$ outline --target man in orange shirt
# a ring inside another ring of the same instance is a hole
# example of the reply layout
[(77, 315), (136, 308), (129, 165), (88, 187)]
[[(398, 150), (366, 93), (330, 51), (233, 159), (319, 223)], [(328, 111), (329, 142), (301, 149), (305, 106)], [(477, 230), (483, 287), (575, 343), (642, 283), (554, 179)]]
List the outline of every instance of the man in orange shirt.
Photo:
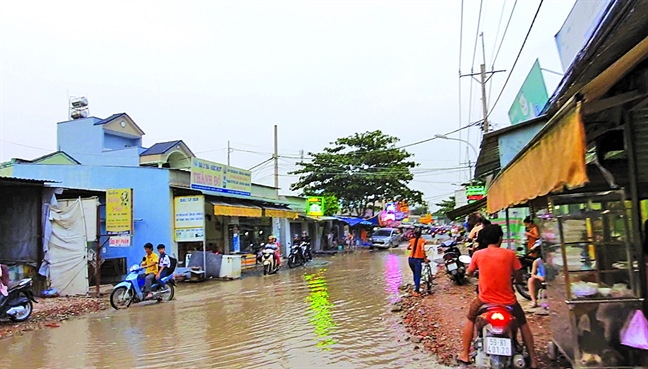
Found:
[(531, 361), (530, 368), (537, 368), (538, 363), (532, 334), (526, 320), (525, 314), (516, 299), (511, 280), (513, 274), (518, 283), (522, 280), (521, 271), (522, 265), (513, 251), (500, 248), (503, 234), (500, 225), (487, 225), (480, 231), (480, 235), (488, 247), (475, 252), (467, 272), (470, 276), (479, 268), (480, 277), (478, 297), (471, 303), (463, 333), (463, 349), (457, 360), (463, 364), (469, 364), (469, 352), (471, 343), (473, 339), (474, 325), (478, 312), (482, 305), (487, 304), (512, 306), (512, 313), (521, 332), (523, 340), (528, 350)]
[(408, 247), (409, 253), (409, 257), (408, 259), (409, 265), (413, 273), (414, 282), (415, 286), (415, 291), (413, 292), (413, 296), (420, 296), (420, 283), (422, 272), (422, 262), (429, 262), (426, 255), (425, 250), (425, 239), (421, 235), (422, 231), (419, 227), (415, 233), (415, 237), (411, 239)]

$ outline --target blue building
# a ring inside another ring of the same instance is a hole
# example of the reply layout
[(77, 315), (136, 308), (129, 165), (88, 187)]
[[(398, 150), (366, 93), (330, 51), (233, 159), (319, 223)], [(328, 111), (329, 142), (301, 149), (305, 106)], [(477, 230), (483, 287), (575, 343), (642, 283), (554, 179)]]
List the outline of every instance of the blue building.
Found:
[[(205, 249), (226, 254), (245, 251), (241, 242), (260, 242), (272, 232), (282, 241), (290, 241), (290, 230), (288, 218), (297, 218), (297, 213), (288, 209), (287, 204), (279, 200), (277, 189), (254, 185), (249, 196), (235, 195), (191, 189), (191, 165), (194, 155), (186, 144), (180, 140), (157, 143), (148, 148), (143, 147), (143, 131), (125, 112), (102, 119), (91, 117), (57, 123), (57, 152), (35, 160), (13, 159), (9, 162), (0, 164), (0, 176), (49, 180), (53, 187), (59, 187), (74, 193), (91, 193), (99, 196), (101, 258), (117, 266), (121, 273), (127, 266), (140, 263), (143, 253), (143, 245), (148, 242), (167, 245), (167, 251), (177, 256), (181, 263), (185, 255), (193, 250)], [(132, 188), (133, 228), (129, 247), (111, 247), (107, 241), (105, 217), (106, 189)], [(201, 242), (180, 239), (176, 234), (175, 223), (174, 198), (183, 196), (200, 196), (204, 201), (204, 236)], [(233, 245), (233, 232), (237, 240), (235, 249)], [(283, 242), (285, 248), (288, 242)]]

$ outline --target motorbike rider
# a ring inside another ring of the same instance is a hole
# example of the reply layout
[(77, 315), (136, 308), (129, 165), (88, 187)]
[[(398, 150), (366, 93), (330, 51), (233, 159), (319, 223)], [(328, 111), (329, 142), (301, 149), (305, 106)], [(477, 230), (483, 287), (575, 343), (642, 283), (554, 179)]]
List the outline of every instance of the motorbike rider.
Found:
[(155, 278), (159, 281), (162, 278), (168, 275), (168, 271), (171, 266), (171, 261), (169, 257), (165, 252), (165, 245), (160, 243), (157, 247), (159, 255), (158, 271)]
[(535, 350), (533, 337), (526, 320), (525, 314), (517, 300), (513, 291), (511, 279), (511, 274), (513, 274), (517, 283), (521, 283), (522, 277), (521, 271), (522, 265), (513, 251), (500, 248), (503, 235), (500, 225), (488, 225), (480, 231), (488, 245), (487, 249), (476, 251), (472, 257), (472, 261), (467, 271), (468, 275), (472, 275), (478, 267), (480, 273), (479, 294), (470, 305), (466, 323), (462, 334), (463, 348), (456, 360), (461, 364), (470, 365), (469, 351), (473, 339), (474, 327), (480, 307), (485, 304), (505, 305), (512, 307), (512, 314), (515, 318), (530, 356), (531, 363), (530, 368), (538, 368), (538, 362)]
[(281, 264), (280, 249), (280, 245), (277, 241), (277, 237), (271, 234), (268, 238), (268, 244), (266, 244), (264, 248), (267, 249), (271, 249), (275, 251), (275, 255), (274, 256), (276, 261), (277, 269)]
[(526, 230), (525, 235), (528, 240), (527, 246), (528, 250), (531, 250), (536, 242), (540, 239), (539, 231), (539, 227), (534, 223), (531, 217), (527, 216), (524, 220), (525, 230)]
[(301, 243), (301, 239), (299, 235), (298, 234), (294, 234), (293, 239), (292, 241), (293, 245), (297, 245)]
[(301, 242), (305, 242), (310, 244), (311, 242), (311, 238), (309, 236), (307, 231), (303, 231), (302, 233)]
[(156, 277), (158, 273), (158, 267), (159, 259), (158, 255), (153, 252), (153, 244), (147, 242), (144, 246), (145, 253), (146, 253), (141, 264), (142, 267), (146, 268), (145, 284), (143, 293), (149, 292), (145, 298), (149, 300), (153, 296), (151, 288), (152, 284)]
[(472, 255), (476, 249), (478, 245), (476, 241), (479, 233), (483, 227), (483, 218), (480, 217), (476, 219), (475, 224), (469, 234), (468, 239), (468, 240), (471, 244), (469, 248), (468, 247), (469, 255)]

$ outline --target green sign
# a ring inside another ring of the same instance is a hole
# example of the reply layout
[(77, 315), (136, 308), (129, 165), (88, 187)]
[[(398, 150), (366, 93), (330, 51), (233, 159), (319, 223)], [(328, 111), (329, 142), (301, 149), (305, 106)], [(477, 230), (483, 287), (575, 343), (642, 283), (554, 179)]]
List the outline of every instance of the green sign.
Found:
[(468, 203), (472, 203), (480, 200), (484, 198), (486, 194), (486, 190), (485, 186), (469, 186), (467, 187), (466, 188), (466, 194), (468, 201)]
[(324, 197), (308, 197), (307, 207), (306, 211), (307, 215), (312, 216), (323, 216), (324, 214)]
[(509, 117), (511, 124), (515, 124), (529, 120), (539, 116), (548, 100), (547, 91), (538, 58), (536, 60), (509, 110)]

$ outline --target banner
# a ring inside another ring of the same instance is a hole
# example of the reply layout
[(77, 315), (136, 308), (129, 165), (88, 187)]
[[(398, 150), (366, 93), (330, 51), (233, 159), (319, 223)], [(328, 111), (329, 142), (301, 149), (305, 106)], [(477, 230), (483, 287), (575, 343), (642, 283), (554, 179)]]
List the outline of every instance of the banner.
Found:
[(203, 241), (204, 237), (205, 207), (204, 195), (196, 195), (194, 196), (180, 196), (174, 198), (174, 217), (175, 239), (178, 242)]
[(120, 189), (108, 189), (106, 192), (106, 232), (109, 234), (133, 234), (133, 224), (132, 189), (126, 188)]
[(529, 120), (538, 117), (544, 108), (549, 98), (538, 58), (532, 67), (514, 101), (508, 113), (511, 124), (515, 124)]
[(247, 170), (233, 167), (197, 158), (192, 158), (191, 167), (191, 183), (190, 187), (193, 189), (215, 192), (235, 194), (247, 196), (251, 196), (251, 172)]
[(109, 246), (112, 247), (130, 247), (131, 245), (131, 237), (128, 235), (119, 235), (117, 236), (110, 236), (109, 239)]
[(308, 197), (307, 205), (307, 209), (306, 212), (308, 216), (323, 216), (324, 214), (324, 197)]

